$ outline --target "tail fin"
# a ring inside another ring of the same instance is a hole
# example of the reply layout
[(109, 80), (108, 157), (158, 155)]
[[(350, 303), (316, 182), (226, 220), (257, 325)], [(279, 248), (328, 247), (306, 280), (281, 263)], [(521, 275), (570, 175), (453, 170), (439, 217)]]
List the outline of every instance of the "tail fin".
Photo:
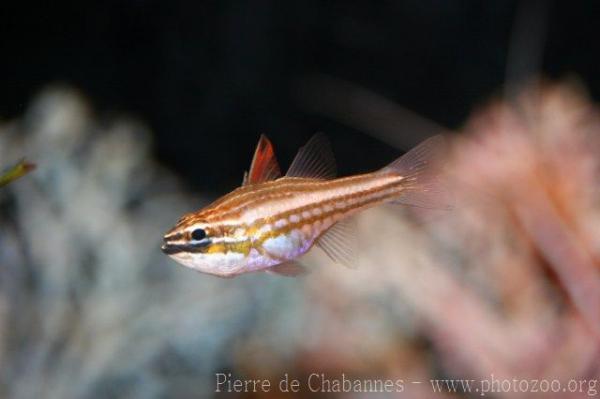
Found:
[(402, 193), (398, 198), (391, 201), (391, 203), (406, 205), (429, 209), (450, 209), (448, 193), (440, 180), (440, 165), (441, 151), (444, 145), (444, 138), (440, 135), (436, 135), (426, 140), (381, 170), (380, 173), (394, 173), (400, 176), (404, 177), (404, 189)]

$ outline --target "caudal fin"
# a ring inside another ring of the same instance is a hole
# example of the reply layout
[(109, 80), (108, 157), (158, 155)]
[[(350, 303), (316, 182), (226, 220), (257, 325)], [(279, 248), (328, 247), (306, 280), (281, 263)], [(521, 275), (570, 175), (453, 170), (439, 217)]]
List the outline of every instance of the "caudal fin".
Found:
[(392, 172), (400, 176), (404, 177), (404, 189), (399, 197), (390, 203), (400, 204), (430, 209), (451, 209), (447, 193), (440, 176), (441, 169), (440, 162), (444, 145), (444, 138), (440, 135), (436, 135), (426, 140), (381, 170), (381, 173), (388, 173)]

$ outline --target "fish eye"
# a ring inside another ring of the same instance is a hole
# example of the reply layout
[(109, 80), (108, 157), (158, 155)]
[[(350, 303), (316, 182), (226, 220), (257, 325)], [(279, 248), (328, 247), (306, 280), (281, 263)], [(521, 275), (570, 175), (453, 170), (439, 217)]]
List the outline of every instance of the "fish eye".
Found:
[(206, 237), (206, 233), (204, 229), (199, 228), (194, 230), (193, 230), (191, 234), (192, 239), (196, 241), (199, 241), (205, 238)]

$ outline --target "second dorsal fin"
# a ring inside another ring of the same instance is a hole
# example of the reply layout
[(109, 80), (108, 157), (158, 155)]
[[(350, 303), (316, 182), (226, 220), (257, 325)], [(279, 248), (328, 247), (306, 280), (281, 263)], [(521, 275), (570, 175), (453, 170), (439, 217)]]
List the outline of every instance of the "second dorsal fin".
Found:
[(304, 146), (300, 148), (285, 176), (296, 177), (300, 177), (324, 179), (330, 179), (336, 177), (336, 165), (329, 141), (323, 133), (316, 133)]
[(262, 134), (257, 145), (253, 158), (249, 172), (244, 175), (243, 185), (254, 184), (279, 178), (281, 175), (280, 169), (276, 159), (273, 146), (269, 139), (263, 134)]

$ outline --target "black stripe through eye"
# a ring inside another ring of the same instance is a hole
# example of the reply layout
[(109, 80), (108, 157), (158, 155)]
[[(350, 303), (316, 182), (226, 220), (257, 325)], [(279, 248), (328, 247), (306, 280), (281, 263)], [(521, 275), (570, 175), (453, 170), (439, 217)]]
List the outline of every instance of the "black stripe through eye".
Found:
[(196, 229), (192, 231), (191, 236), (193, 240), (198, 241), (199, 241), (205, 238), (206, 236), (206, 232), (202, 229)]

